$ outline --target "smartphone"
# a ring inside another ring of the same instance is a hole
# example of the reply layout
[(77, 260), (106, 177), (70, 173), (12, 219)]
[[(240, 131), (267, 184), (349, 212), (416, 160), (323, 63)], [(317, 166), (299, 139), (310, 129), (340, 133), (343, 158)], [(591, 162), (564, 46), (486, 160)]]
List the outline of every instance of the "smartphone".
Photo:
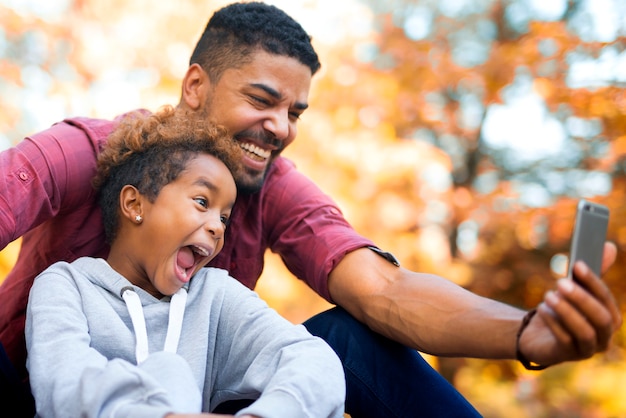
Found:
[(581, 199), (578, 204), (571, 244), (568, 268), (568, 277), (573, 279), (573, 266), (576, 261), (582, 260), (594, 271), (596, 275), (600, 276), (602, 263), (604, 245), (606, 238), (609, 216), (609, 210), (606, 206), (596, 203)]

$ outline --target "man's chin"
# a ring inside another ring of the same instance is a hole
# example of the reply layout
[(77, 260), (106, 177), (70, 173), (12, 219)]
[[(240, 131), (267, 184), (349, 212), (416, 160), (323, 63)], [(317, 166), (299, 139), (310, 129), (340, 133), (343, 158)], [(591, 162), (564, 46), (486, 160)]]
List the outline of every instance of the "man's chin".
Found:
[(243, 195), (248, 195), (258, 193), (261, 189), (265, 180), (265, 174), (262, 175), (252, 176), (248, 174), (243, 174), (245, 175), (236, 182), (238, 194)]

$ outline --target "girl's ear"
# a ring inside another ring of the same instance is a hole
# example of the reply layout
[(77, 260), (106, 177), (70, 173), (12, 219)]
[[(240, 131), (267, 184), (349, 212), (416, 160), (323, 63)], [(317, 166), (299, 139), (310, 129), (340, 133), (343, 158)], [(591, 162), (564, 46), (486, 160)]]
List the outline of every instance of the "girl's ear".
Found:
[(140, 223), (143, 216), (143, 200), (144, 198), (134, 186), (130, 185), (125, 185), (120, 192), (120, 204), (121, 216), (129, 220), (134, 223)]
[(193, 63), (188, 69), (183, 79), (180, 106), (196, 111), (200, 109), (206, 101), (207, 96), (211, 83), (207, 73), (202, 68), (198, 63)]

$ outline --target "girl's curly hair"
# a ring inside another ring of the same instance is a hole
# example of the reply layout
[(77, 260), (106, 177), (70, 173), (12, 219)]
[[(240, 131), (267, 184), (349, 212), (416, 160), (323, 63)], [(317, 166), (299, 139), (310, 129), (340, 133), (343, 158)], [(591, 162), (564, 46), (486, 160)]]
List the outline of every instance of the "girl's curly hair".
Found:
[(241, 169), (241, 151), (224, 128), (209, 123), (196, 113), (167, 106), (154, 114), (132, 113), (124, 118), (110, 135), (107, 142), (98, 157), (96, 175), (92, 182), (98, 193), (98, 200), (101, 208), (106, 239), (109, 244), (114, 241), (119, 225), (118, 213), (120, 192), (125, 185), (132, 185), (151, 202), (155, 200), (163, 187), (175, 180), (186, 167), (189, 161), (202, 153), (211, 155), (221, 160), (236, 178)]

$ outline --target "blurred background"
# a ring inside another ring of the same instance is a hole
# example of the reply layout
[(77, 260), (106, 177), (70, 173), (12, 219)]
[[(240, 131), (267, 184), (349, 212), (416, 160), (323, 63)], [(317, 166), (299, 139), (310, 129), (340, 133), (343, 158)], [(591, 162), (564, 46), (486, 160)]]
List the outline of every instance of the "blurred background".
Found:
[[(584, 197), (610, 207), (609, 237), (619, 248), (618, 261), (604, 277), (626, 313), (626, 46), (626, 2), (615, 0), (268, 0), (293, 16), (310, 33), (323, 65), (312, 86), (309, 109), (301, 119), (298, 140), (284, 153), (337, 202), (356, 229), (396, 255), (406, 268), (438, 274), (475, 292), (525, 309), (535, 306), (564, 273), (577, 200)], [(164, 104), (178, 104), (179, 87), (193, 47), (213, 11), (229, 2), (205, 0), (162, 2), (141, 0), (0, 0), (0, 149), (4, 149), (66, 117), (76, 115), (109, 118), (139, 107), (155, 110)], [(427, 357), (486, 417), (626, 417), (626, 336), (622, 328), (607, 352), (582, 362), (559, 365), (542, 372), (527, 372), (517, 362)], [(257, 289), (269, 303), (295, 324), (331, 306), (286, 271), (278, 257), (268, 252), (266, 269)], [(0, 282), (13, 264), (19, 248), (19, 240), (0, 251)]]

